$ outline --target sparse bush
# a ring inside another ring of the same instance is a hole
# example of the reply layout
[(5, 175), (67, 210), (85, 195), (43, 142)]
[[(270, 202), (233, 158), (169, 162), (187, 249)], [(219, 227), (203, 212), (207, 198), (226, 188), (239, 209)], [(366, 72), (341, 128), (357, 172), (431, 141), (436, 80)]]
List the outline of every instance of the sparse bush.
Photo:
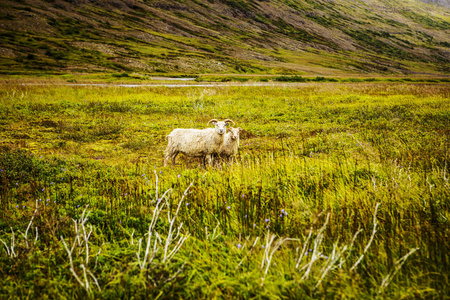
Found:
[(129, 77), (129, 74), (125, 72), (123, 73), (115, 73), (111, 75), (114, 77), (119, 77), (117, 78), (124, 77)]
[(274, 78), (275, 81), (286, 82), (305, 82), (309, 80), (305, 78), (301, 77), (303, 76), (298, 76), (296, 75), (294, 76), (282, 76)]

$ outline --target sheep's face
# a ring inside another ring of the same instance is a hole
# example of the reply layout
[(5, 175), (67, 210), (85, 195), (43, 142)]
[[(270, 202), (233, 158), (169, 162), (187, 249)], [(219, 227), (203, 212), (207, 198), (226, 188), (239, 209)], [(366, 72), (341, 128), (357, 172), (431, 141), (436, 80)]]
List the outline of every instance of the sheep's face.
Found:
[(206, 124), (211, 124), (215, 125), (215, 131), (220, 135), (222, 135), (226, 133), (227, 132), (226, 128), (230, 123), (235, 124), (231, 119), (225, 119), (224, 121), (220, 121), (217, 119), (212, 119)]
[(226, 131), (226, 127), (228, 123), (229, 122), (219, 121), (213, 121), (215, 122), (211, 122), (211, 124), (215, 125), (215, 130), (217, 134), (223, 135)]
[(239, 140), (239, 135), (242, 130), (242, 128), (238, 127), (240, 128), (229, 128), (228, 131), (229, 132), (231, 136), (229, 137), (233, 140)]

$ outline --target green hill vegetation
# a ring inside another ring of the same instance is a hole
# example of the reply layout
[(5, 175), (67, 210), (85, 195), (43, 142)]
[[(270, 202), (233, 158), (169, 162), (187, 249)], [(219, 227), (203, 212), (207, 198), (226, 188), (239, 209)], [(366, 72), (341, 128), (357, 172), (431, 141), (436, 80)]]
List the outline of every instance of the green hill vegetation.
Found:
[(257, 0), (180, 0), (176, 1), (102, 0), (97, 1), (79, 0), (21, 0), (0, 2), (0, 73), (5, 74), (32, 74), (98, 73), (187, 74), (218, 73), (323, 75), (362, 74), (448, 74), (450, 62), (450, 12), (448, 7), (437, 4), (426, 4), (417, 0), (370, 0), (366, 1), (348, 0), (304, 0), (300, 1), (286, 0), (267, 1)]

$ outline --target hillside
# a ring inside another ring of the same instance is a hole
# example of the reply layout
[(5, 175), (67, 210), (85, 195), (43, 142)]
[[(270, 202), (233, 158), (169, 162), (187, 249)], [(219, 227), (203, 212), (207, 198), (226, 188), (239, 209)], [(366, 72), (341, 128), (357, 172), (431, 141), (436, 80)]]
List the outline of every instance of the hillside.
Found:
[(250, 0), (182, 0), (176, 1), (158, 0), (154, 1), (126, 0), (30, 0), (11, 1), (1, 0), (0, 9), (0, 73), (5, 74), (86, 73), (96, 72), (160, 74), (236, 73), (341, 75), (350, 74), (450, 74), (450, 8), (442, 1), (434, 1), (430, 4), (415, 0)]

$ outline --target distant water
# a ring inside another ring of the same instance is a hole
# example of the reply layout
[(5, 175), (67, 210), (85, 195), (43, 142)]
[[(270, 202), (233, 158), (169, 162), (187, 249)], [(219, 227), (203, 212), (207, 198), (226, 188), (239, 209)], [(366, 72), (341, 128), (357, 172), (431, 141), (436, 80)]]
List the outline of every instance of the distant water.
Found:
[(152, 80), (162, 80), (179, 81), (192, 81), (196, 79), (197, 78), (174, 78), (168, 77), (170, 78), (166, 77), (151, 77)]
[[(98, 87), (125, 87), (129, 88), (150, 87), (168, 87), (172, 88), (177, 87), (215, 87), (226, 86), (230, 87), (261, 86), (267, 86), (294, 85), (299, 85), (299, 83), (271, 83), (265, 82), (243, 83), (222, 82), (220, 83), (209, 83), (187, 84), (182, 83), (152, 84), (133, 84), (111, 83), (23, 83), (20, 85), (26, 85), (30, 86), (43, 85), (64, 86), (85, 87), (89, 86)], [(186, 78), (181, 78), (184, 80)]]

